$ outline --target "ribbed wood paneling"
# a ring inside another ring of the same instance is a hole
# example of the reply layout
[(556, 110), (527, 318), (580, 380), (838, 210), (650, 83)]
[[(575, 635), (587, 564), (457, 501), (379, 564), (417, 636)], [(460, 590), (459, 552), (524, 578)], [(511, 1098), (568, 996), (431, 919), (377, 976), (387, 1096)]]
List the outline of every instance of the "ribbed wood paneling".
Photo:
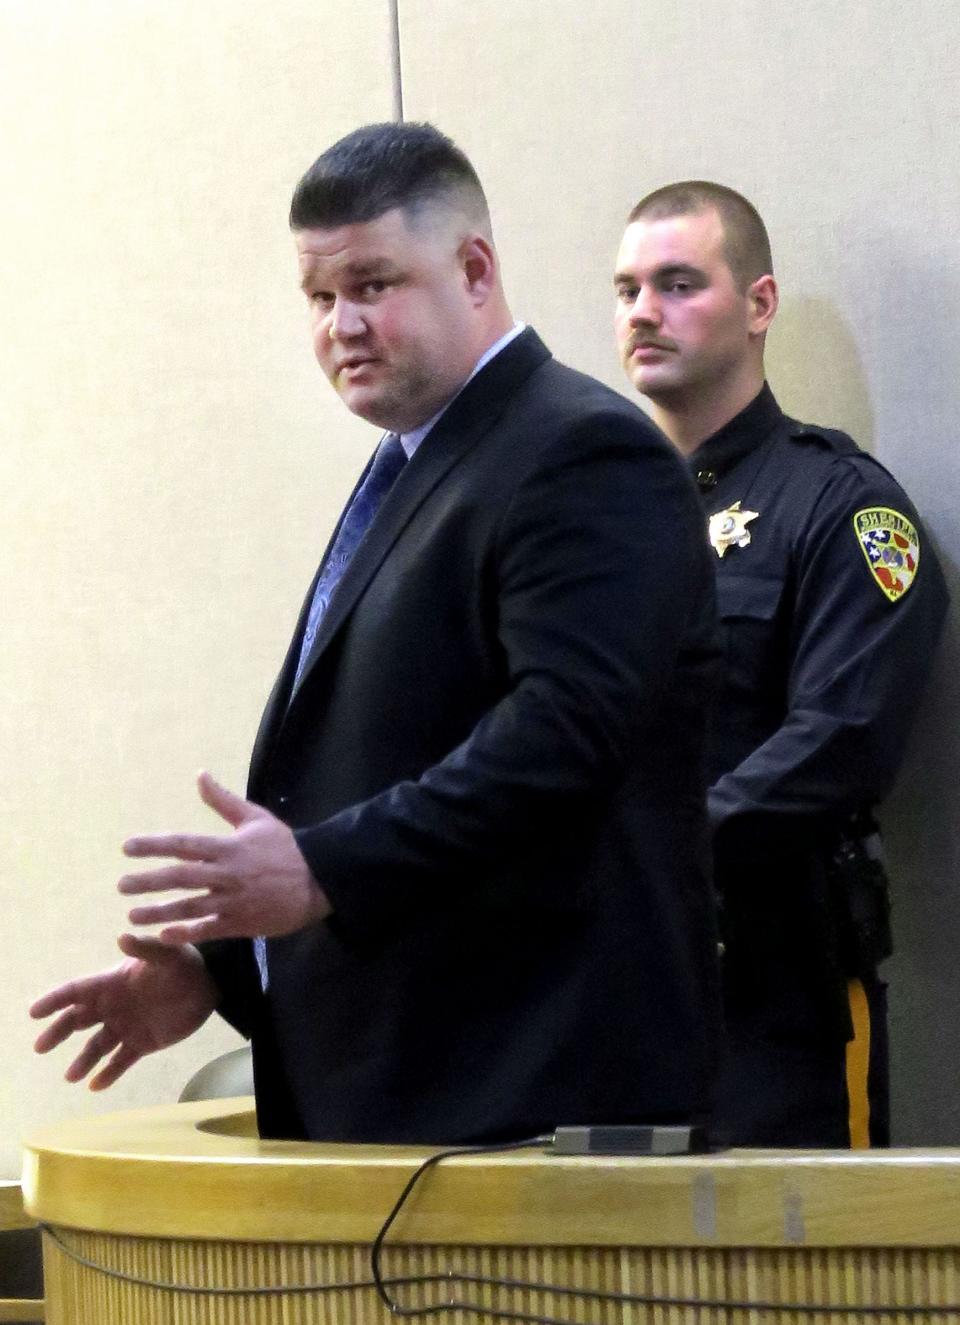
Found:
[[(817, 1312), (651, 1305), (579, 1297), (555, 1291), (561, 1287), (600, 1292), (780, 1303), (891, 1306), (944, 1305), (960, 1302), (960, 1251), (953, 1249), (809, 1249), (453, 1247), (424, 1245), (389, 1248), (384, 1255), (385, 1275), (445, 1275), (450, 1270), (545, 1287), (474, 1285), (458, 1282), (400, 1286), (392, 1291), (405, 1306), (421, 1306), (454, 1298), (486, 1308), (584, 1325), (835, 1325), (873, 1325), (878, 1317), (861, 1311)], [(190, 1294), (185, 1288), (233, 1288), (245, 1286), (368, 1283), (368, 1252), (365, 1246), (212, 1242), (123, 1237), (58, 1230), (57, 1234), (74, 1252), (106, 1268), (139, 1278), (184, 1286), (178, 1291), (125, 1282), (74, 1261), (49, 1235), (44, 1236), (49, 1325), (383, 1325), (392, 1318), (369, 1287), (271, 1295)], [(898, 1313), (879, 1318), (900, 1325), (960, 1318), (932, 1312), (922, 1317)], [(448, 1325), (475, 1325), (487, 1313), (454, 1309), (441, 1316)]]

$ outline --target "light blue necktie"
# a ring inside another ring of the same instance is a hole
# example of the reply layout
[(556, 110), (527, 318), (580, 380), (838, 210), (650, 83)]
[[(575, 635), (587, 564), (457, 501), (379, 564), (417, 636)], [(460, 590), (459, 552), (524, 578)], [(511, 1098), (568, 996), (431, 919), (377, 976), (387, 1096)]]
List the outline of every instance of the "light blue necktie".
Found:
[[(335, 539), (318, 578), (309, 610), (293, 688), (299, 683), (321, 622), (336, 588), (384, 499), (406, 463), (407, 458), (398, 435), (390, 432), (381, 441), (364, 479), (345, 512)], [(263, 990), (267, 990), (269, 982), (265, 938), (255, 937), (254, 950)]]
[(406, 463), (407, 458), (398, 435), (390, 432), (380, 443), (367, 473), (343, 517), (333, 545), (318, 578), (306, 623), (294, 685), (299, 682), (314, 642), (320, 624), (334, 592), (382, 502)]

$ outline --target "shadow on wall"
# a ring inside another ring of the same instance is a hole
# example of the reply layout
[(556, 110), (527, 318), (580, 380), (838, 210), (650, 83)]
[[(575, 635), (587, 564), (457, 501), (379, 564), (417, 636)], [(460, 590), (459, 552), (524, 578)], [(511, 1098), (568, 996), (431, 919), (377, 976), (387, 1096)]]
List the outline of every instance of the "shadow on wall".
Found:
[[(881, 812), (892, 890), (895, 955), (889, 964), (893, 1141), (900, 1146), (960, 1145), (960, 972), (955, 953), (960, 914), (960, 576), (956, 513), (960, 492), (956, 365), (960, 306), (960, 283), (952, 278), (953, 260), (933, 246), (921, 271), (903, 272), (904, 254), (911, 252), (908, 234), (877, 233), (847, 275), (854, 286), (873, 291), (863, 308), (864, 353), (876, 372), (870, 391), (859, 344), (832, 303), (816, 298), (784, 299), (770, 334), (767, 357), (771, 382), (786, 412), (795, 417), (848, 431), (865, 450), (875, 453), (879, 441), (883, 457), (917, 503), (947, 578), (953, 605), (897, 784)], [(876, 271), (898, 272), (899, 286), (915, 294), (896, 300), (893, 278), (876, 285)], [(903, 696), (908, 700), (916, 679), (908, 672), (902, 677)], [(922, 292), (937, 289), (936, 305), (926, 306)], [(859, 255), (863, 234), (848, 252)]]
[[(891, 880), (896, 951), (890, 966), (891, 1052), (893, 1139), (899, 1145), (960, 1145), (960, 968), (956, 960), (956, 936), (960, 928), (960, 598), (960, 545), (956, 515), (960, 492), (960, 395), (956, 370), (960, 357), (960, 293), (951, 220), (933, 215), (921, 236), (915, 224), (891, 225), (887, 219), (866, 215), (850, 219), (839, 243), (847, 258), (846, 278), (851, 289), (863, 292), (862, 316), (882, 455), (917, 503), (947, 579), (953, 605), (897, 785), (882, 811)], [(908, 670), (902, 679), (903, 694), (909, 697), (913, 680)]]
[(920, 1146), (960, 1144), (960, 985), (956, 955), (960, 886), (960, 798), (956, 782), (960, 761), (960, 626), (956, 614), (960, 596), (960, 570), (942, 547), (938, 550), (954, 603), (896, 789), (883, 807), (882, 820), (891, 883), (895, 953), (889, 965), (893, 1144)]
[(802, 421), (841, 429), (849, 433), (863, 449), (872, 453), (874, 449), (874, 418), (861, 356), (853, 334), (833, 305), (823, 300), (808, 298), (783, 299), (768, 338), (766, 357), (769, 378), (780, 403), (787, 414)]

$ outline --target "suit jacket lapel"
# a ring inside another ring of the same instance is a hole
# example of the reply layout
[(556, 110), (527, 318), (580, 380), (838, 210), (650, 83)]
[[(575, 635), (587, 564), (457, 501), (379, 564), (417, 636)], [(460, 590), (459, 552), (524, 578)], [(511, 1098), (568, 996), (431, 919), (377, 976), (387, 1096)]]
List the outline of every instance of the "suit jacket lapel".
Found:
[(374, 459), (374, 450), (357, 480), (334, 527), (302, 604), (295, 628), (279, 673), (266, 703), (251, 753), (248, 777), (248, 789), (253, 787), (282, 722), (291, 698), (291, 691), (299, 659), (301, 644), (314, 594), (321, 571), (334, 544), (347, 511), (365, 479)]
[[(429, 433), (388, 494), (341, 579), (320, 624), (311, 652), (295, 690), (290, 692), (316, 576), (304, 604), (284, 665), (270, 700), (255, 744), (254, 762), (258, 761), (293, 711), (311, 673), (353, 609), (361, 594), (420, 505), (458, 462), (500, 418), (514, 392), (551, 354), (533, 330), (528, 328), (491, 360), (462, 390)], [(336, 537), (335, 529), (326, 551)]]

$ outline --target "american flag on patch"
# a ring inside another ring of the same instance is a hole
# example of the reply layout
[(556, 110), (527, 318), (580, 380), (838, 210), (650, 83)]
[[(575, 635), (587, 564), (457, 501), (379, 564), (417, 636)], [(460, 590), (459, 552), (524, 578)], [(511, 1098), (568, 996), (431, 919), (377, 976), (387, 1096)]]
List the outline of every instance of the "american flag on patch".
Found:
[(908, 591), (916, 575), (920, 552), (918, 534), (912, 523), (900, 513), (889, 508), (864, 508), (853, 516), (854, 529), (873, 578), (890, 601), (897, 601)]

